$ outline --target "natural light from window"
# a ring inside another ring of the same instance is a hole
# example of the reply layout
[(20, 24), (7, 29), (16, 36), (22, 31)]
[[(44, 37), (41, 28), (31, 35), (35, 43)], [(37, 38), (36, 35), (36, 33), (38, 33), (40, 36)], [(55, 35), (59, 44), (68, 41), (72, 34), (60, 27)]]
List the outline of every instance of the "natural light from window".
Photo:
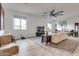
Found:
[(26, 29), (26, 20), (25, 19), (21, 19), (21, 29)]
[(26, 19), (18, 18), (13, 18), (13, 29), (16, 30), (26, 30), (26, 27), (27, 23), (26, 25), (27, 21)]
[(52, 25), (53, 24), (49, 23), (47, 25), (50, 30), (52, 29)]

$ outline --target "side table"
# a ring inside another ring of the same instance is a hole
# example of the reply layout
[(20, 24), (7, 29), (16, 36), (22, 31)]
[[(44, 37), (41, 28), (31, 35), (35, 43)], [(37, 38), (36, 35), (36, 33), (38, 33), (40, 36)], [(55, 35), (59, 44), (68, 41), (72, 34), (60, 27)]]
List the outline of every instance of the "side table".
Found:
[(47, 35), (42, 35), (42, 38), (41, 43), (45, 42), (47, 46), (47, 43), (50, 43), (51, 46), (51, 35), (45, 36)]

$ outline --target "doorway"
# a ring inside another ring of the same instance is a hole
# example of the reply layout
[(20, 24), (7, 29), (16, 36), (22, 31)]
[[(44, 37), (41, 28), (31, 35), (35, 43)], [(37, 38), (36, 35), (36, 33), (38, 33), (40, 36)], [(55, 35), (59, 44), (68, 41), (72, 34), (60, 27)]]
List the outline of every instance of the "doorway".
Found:
[(79, 32), (79, 23), (75, 23), (75, 37), (79, 37), (79, 34), (78, 36)]

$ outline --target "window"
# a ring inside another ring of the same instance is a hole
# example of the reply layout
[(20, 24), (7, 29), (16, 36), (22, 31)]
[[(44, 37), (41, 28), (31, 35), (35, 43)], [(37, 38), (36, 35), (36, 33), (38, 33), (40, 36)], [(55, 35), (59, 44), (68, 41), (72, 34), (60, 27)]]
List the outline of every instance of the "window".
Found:
[(26, 29), (26, 20), (25, 19), (21, 19), (21, 29)]
[(18, 18), (14, 17), (13, 20), (13, 29), (18, 30), (26, 30), (26, 27), (27, 23), (26, 25), (27, 21), (26, 23), (27, 20), (22, 18)]
[(13, 21), (14, 29), (20, 29), (20, 19), (18, 18), (14, 18)]
[(47, 25), (49, 29), (52, 29), (52, 25), (53, 24), (49, 23)]

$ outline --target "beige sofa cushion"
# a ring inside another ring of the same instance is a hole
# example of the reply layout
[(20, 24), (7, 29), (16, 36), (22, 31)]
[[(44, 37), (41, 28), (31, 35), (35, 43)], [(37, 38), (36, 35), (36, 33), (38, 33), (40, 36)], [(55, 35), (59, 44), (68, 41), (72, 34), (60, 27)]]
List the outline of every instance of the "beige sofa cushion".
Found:
[(54, 43), (58, 43), (66, 39), (67, 35), (65, 32), (59, 32), (52, 35), (52, 40), (50, 40)]

